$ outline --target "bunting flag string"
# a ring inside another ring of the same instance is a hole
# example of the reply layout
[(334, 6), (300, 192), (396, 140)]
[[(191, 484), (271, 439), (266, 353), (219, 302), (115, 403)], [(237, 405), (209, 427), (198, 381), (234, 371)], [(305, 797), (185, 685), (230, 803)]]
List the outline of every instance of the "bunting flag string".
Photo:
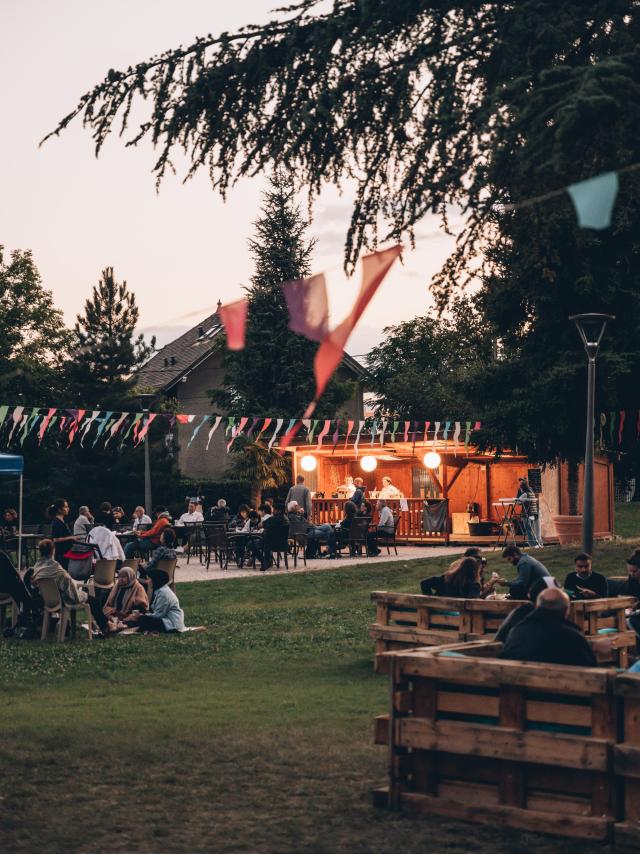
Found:
[[(144, 442), (155, 420), (160, 419), (171, 428), (184, 431), (184, 446), (191, 448), (206, 434), (201, 447), (209, 449), (214, 435), (222, 423), (226, 434), (224, 444), (230, 453), (241, 436), (264, 442), (270, 450), (281, 451), (283, 443), (290, 443), (304, 426), (306, 443), (320, 450), (330, 442), (333, 454), (340, 447), (346, 449), (352, 445), (357, 457), (365, 430), (369, 444), (383, 448), (386, 443), (422, 444), (435, 447), (444, 447), (444, 452), (457, 455), (461, 451), (469, 455), (474, 433), (482, 427), (480, 420), (461, 420), (418, 421), (397, 417), (371, 416), (355, 421), (343, 417), (330, 419), (266, 418), (241, 415), (213, 415), (178, 413), (124, 412), (48, 407), (0, 405), (0, 443), (9, 446), (28, 448), (30, 441), (39, 446), (48, 437), (65, 450), (76, 444), (88, 448), (109, 448), (117, 444), (121, 448), (127, 445), (136, 448)], [(619, 453), (640, 442), (640, 409), (617, 409), (595, 415), (596, 444), (602, 452)]]

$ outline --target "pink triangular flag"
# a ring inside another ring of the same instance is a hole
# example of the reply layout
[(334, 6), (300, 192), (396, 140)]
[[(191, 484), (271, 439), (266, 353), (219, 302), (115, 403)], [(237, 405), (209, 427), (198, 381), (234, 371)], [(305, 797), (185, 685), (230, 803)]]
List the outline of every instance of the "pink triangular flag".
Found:
[(293, 331), (315, 341), (322, 341), (328, 331), (328, 302), (325, 277), (323, 273), (307, 279), (300, 279), (287, 282), (282, 286), (289, 313), (289, 328)]
[(218, 314), (225, 328), (227, 339), (227, 347), (231, 350), (240, 350), (244, 348), (245, 344), (245, 332), (248, 307), (248, 303), (247, 299), (243, 299), (218, 308)]

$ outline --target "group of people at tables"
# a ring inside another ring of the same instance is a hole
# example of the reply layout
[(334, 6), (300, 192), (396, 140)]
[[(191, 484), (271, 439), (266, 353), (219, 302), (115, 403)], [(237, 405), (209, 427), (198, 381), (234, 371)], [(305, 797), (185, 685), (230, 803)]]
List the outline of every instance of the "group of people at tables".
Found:
[[(526, 600), (507, 616), (494, 639), (504, 644), (499, 657), (506, 659), (583, 666), (597, 666), (592, 643), (610, 647), (611, 639), (604, 637), (590, 643), (569, 617), (571, 601), (606, 598), (611, 595), (631, 595), (638, 600), (637, 609), (626, 618), (629, 626), (640, 636), (640, 549), (636, 549), (626, 560), (628, 578), (617, 584), (613, 593), (605, 576), (593, 570), (592, 557), (583, 551), (574, 557), (574, 570), (568, 573), (562, 586), (539, 560), (521, 551), (517, 546), (509, 545), (502, 551), (502, 558), (516, 568), (517, 574), (513, 580), (507, 580), (495, 571), (487, 581), (483, 575), (487, 562), (479, 548), (469, 547), (462, 558), (455, 560), (443, 575), (427, 578), (421, 582), (421, 592), (426, 595), (473, 599), (494, 597), (497, 586), (507, 588), (510, 600)], [(640, 673), (640, 661), (629, 669)]]
[[(138, 561), (137, 568), (127, 565), (119, 565), (113, 587), (103, 596), (92, 590), (88, 575), (81, 577), (74, 573), (74, 544), (96, 545), (99, 558), (117, 561), (117, 566), (128, 557), (112, 529), (116, 523), (110, 505), (105, 502), (95, 518), (87, 516), (88, 508), (81, 507), (72, 532), (66, 521), (70, 508), (67, 499), (57, 499), (48, 510), (52, 535), (39, 541), (37, 561), (22, 574), (14, 565), (8, 553), (0, 549), (0, 595), (9, 595), (19, 608), (17, 628), (5, 632), (23, 637), (38, 637), (37, 626), (41, 624), (44, 604), (38, 585), (44, 579), (53, 580), (59, 592), (61, 604), (72, 606), (84, 604), (89, 606), (100, 637), (107, 637), (126, 629), (163, 633), (184, 631), (184, 616), (178, 598), (169, 585), (169, 574), (160, 567), (160, 561), (176, 559), (177, 555), (177, 538), (167, 511), (161, 507), (156, 512), (156, 520), (145, 530), (139, 530), (135, 541), (141, 543), (140, 551), (147, 559)], [(139, 520), (147, 516), (140, 506), (136, 511)], [(81, 532), (82, 518), (90, 524)]]

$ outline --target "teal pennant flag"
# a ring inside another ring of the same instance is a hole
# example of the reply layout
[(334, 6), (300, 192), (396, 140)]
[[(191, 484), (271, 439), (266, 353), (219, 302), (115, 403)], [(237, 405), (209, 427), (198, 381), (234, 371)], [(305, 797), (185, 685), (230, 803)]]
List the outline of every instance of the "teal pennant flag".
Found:
[(619, 186), (618, 172), (607, 172), (593, 178), (577, 183), (569, 185), (567, 189), (575, 208), (579, 227), (588, 228), (599, 230), (609, 228)]

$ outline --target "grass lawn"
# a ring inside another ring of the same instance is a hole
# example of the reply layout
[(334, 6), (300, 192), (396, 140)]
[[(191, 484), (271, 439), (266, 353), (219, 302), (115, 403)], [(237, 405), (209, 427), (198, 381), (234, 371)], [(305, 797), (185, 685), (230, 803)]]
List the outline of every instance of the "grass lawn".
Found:
[(630, 502), (626, 503), (617, 503), (615, 506), (615, 533), (622, 538), (638, 538), (640, 535), (640, 502)]
[[(178, 591), (190, 625), (205, 623), (208, 632), (183, 637), (123, 638), (100, 642), (53, 643), (0, 641), (0, 732), (0, 851), (59, 852), (237, 852), (492, 852), (602, 852), (610, 849), (434, 818), (411, 818), (372, 808), (370, 791), (385, 780), (385, 750), (372, 745), (373, 717), (387, 708), (387, 681), (372, 672), (373, 643), (366, 635), (374, 613), (368, 594), (375, 589), (417, 591), (419, 578), (441, 571), (449, 559), (401, 563), (378, 563), (313, 573), (178, 585)], [(595, 553), (597, 570), (622, 575), (630, 543), (600, 546)], [(543, 560), (562, 579), (570, 567), (573, 550), (545, 549)], [(508, 566), (489, 554), (489, 570)]]

